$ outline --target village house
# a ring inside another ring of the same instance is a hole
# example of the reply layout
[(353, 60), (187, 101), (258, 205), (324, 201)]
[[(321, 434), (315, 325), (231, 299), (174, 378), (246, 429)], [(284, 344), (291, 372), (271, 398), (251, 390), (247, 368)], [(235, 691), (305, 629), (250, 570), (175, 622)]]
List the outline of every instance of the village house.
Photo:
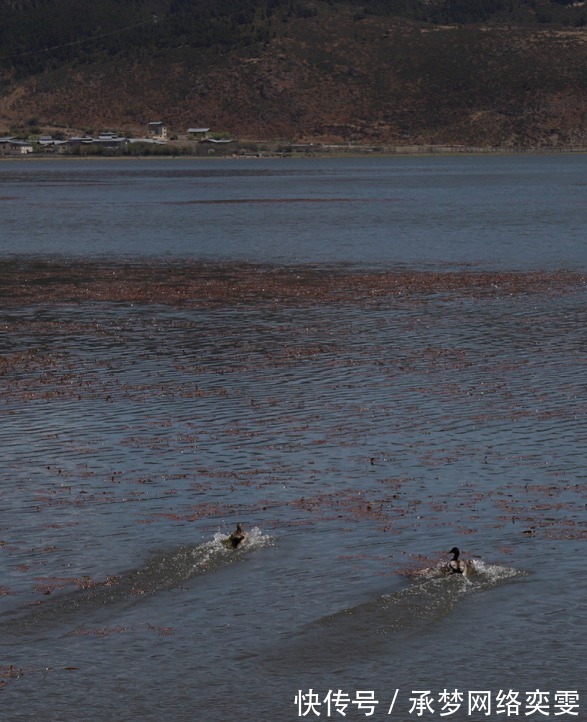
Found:
[(18, 140), (12, 137), (4, 137), (0, 139), (0, 153), (4, 155), (25, 155), (33, 152), (33, 145), (29, 142)]
[(102, 133), (97, 138), (93, 138), (93, 143), (104, 147), (111, 148), (117, 148), (128, 143), (128, 138), (119, 136), (115, 133)]
[(67, 142), (70, 146), (86, 146), (90, 145), (99, 146), (109, 149), (116, 149), (129, 142), (128, 138), (119, 136), (115, 133), (102, 133), (96, 137), (88, 136), (88, 135), (79, 137), (75, 136), (70, 138)]
[(40, 149), (44, 152), (63, 152), (68, 144), (67, 140), (53, 138), (52, 136), (49, 135), (45, 136), (40, 136), (37, 143)]
[(168, 130), (167, 125), (162, 122), (159, 121), (155, 122), (149, 122), (147, 126), (149, 136), (155, 136), (161, 139), (167, 139), (168, 135)]
[(210, 128), (197, 127), (195, 128), (190, 128), (187, 130), (187, 134), (190, 139), (196, 140), (200, 140), (207, 137), (208, 133), (210, 132)]

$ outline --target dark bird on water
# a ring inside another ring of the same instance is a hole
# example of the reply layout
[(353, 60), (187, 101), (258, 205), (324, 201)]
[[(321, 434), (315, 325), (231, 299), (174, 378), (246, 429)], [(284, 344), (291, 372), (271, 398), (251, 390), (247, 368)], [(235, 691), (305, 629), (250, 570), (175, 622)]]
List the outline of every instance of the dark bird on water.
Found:
[(466, 575), (470, 569), (470, 563), (461, 559), (459, 559), (460, 551), (457, 547), (453, 547), (448, 553), (453, 555), (453, 559), (448, 562), (447, 567), (449, 573), (454, 574), (461, 574)]

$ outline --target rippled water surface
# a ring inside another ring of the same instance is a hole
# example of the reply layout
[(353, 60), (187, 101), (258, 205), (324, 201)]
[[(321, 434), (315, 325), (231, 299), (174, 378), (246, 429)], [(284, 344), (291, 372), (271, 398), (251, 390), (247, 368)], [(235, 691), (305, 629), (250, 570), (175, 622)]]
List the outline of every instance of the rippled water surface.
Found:
[[(530, 707), (526, 693), (549, 692), (543, 711), (560, 720), (584, 718), (587, 503), (585, 481), (587, 320), (583, 274), (587, 273), (585, 157), (414, 158), (291, 161), (11, 162), (0, 164), (0, 400), (3, 422), (0, 428), (0, 699), (5, 720), (226, 722), (310, 719), (508, 719), (498, 693), (519, 692), (519, 719), (547, 718)], [(473, 565), (467, 578), (441, 573), (455, 544)], [(250, 531), (248, 540), (234, 551), (224, 543), (238, 521)], [(445, 691), (463, 694), (461, 709), (448, 717), (439, 697)], [(487, 691), (493, 708), (468, 711), (468, 693)], [(412, 700), (418, 690), (428, 692), (430, 706), (419, 713)], [(580, 707), (563, 707), (562, 691), (578, 693)]]
[(127, 161), (5, 162), (0, 169), (0, 205), (3, 229), (0, 250), (5, 253), (32, 253), (95, 256), (161, 255), (283, 263), (315, 262), (322, 263), (358, 262), (379, 265), (394, 263), (475, 263), (506, 268), (553, 267), (578, 263), (587, 266), (584, 232), (586, 187), (584, 155), (570, 156), (519, 156), (443, 158), (388, 158), (305, 160)]

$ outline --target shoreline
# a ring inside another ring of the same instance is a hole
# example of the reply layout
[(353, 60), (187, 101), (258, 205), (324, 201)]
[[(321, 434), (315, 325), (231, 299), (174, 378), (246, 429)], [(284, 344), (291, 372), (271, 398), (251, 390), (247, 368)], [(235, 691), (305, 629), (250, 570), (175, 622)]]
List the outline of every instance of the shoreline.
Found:
[(192, 146), (179, 143), (175, 145), (168, 144), (161, 152), (128, 153), (117, 151), (86, 152), (82, 153), (52, 152), (36, 152), (24, 154), (0, 154), (0, 161), (53, 160), (57, 159), (90, 160), (191, 159), (240, 159), (306, 158), (393, 157), (474, 156), (534, 155), (579, 155), (587, 153), (587, 147), (546, 147), (542, 146), (530, 147), (474, 146), (439, 144), (397, 145), (375, 144), (361, 145), (313, 143), (284, 143), (277, 141), (246, 141), (232, 142), (222, 149), (208, 148), (206, 153), (196, 145)]

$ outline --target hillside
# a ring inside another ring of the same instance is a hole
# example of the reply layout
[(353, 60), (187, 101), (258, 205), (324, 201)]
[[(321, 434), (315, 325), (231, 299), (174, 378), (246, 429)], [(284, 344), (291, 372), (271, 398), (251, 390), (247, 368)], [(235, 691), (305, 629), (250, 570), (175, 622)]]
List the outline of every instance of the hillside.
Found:
[(0, 24), (0, 127), (0, 132), (26, 127), (142, 131), (149, 120), (163, 120), (179, 133), (191, 126), (209, 126), (245, 138), (399, 144), (459, 144), (480, 146), (539, 147), (587, 146), (587, 8), (576, 4), (529, 0), (367, 0), (358, 5), (338, 1), (214, 0), (115, 1), (55, 0), (44, 2), (42, 12), (33, 0), (5, 2)]

